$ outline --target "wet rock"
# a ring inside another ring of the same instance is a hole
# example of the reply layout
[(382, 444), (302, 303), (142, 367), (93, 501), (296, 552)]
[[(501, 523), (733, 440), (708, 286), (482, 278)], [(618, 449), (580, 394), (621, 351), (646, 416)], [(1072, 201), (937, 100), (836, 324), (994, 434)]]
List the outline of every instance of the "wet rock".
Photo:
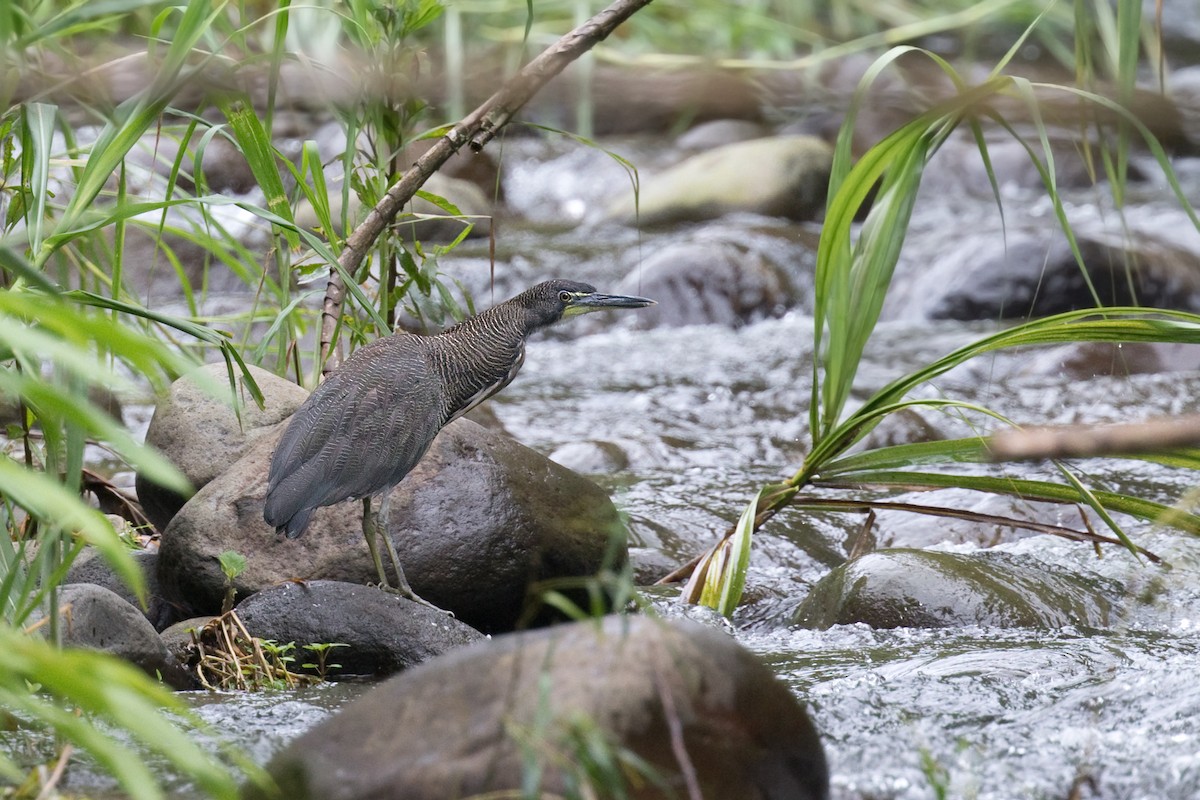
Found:
[[(931, 319), (974, 320), (1018, 319), (1046, 316), (1070, 310), (1095, 307), (1098, 299), (1103, 306), (1136, 305), (1189, 310), (1200, 308), (1200, 252), (1196, 243), (1178, 242), (1146, 232), (1128, 246), (1086, 233), (1078, 234), (1078, 244), (1088, 271), (1087, 278), (1077, 264), (1068, 243), (1058, 233), (1052, 242), (1037, 234), (1010, 240), (1003, 251), (988, 253), (987, 240), (979, 240), (980, 249), (965, 247), (931, 269), (944, 279), (943, 290), (932, 295), (928, 314)], [(959, 262), (955, 269), (950, 262)]]
[(898, 549), (873, 552), (839, 566), (817, 584), (795, 613), (793, 624), (821, 630), (839, 624), (865, 623), (875, 628), (920, 627), (934, 628), (964, 626), (1055, 628), (1078, 625), (1096, 627), (1107, 626), (1116, 612), (1106, 598), (1113, 590), (1077, 576), (1051, 573), (1049, 568), (1001, 553), (958, 554), (932, 551)]
[[(536, 796), (565, 796), (585, 780), (584, 759), (626, 751), (645, 761), (662, 780), (641, 779), (627, 796), (643, 799), (688, 796), (684, 770), (693, 770), (700, 797), (812, 800), (828, 797), (828, 776), (822, 747), (803, 707), (758, 659), (726, 635), (691, 623), (672, 623), (646, 618), (609, 617), (601, 624), (588, 622), (502, 637), (453, 652), (392, 678), (300, 737), (267, 766), (286, 798), (334, 800), (431, 800), (516, 794), (540, 773)], [(250, 800), (263, 796), (251, 787), (243, 796)]]
[[(135, 595), (116, 574), (109, 565), (94, 549), (89, 547), (75, 559), (65, 578), (66, 584), (91, 584), (107, 589), (135, 607), (139, 605)], [(179, 619), (177, 611), (163, 596), (157, 580), (157, 553), (139, 549), (131, 554), (141, 570), (147, 589), (147, 607), (143, 614), (155, 629), (161, 631)]]
[[(860, 81), (876, 60), (873, 54), (862, 53), (823, 61), (815, 67), (790, 70), (771, 70), (755, 76), (768, 107), (782, 110), (793, 118), (783, 127), (783, 132), (809, 133), (830, 141), (836, 138), (844, 122), (849, 99), (860, 87)], [(860, 155), (927, 108), (930, 95), (927, 87), (917, 83), (903, 70), (890, 69), (876, 75), (856, 116), (852, 141), (853, 154)]]
[(763, 319), (781, 316), (798, 301), (786, 275), (762, 254), (729, 242), (707, 242), (693, 241), (667, 245), (650, 256), (640, 268), (621, 282), (615, 291), (652, 297), (657, 301), (657, 305), (640, 310), (632, 322), (637, 328), (672, 327), (700, 324), (718, 324), (737, 327)]
[[(235, 144), (223, 136), (217, 135), (209, 140), (205, 146), (201, 162), (202, 175), (206, 193), (228, 193), (243, 195), (253, 190), (258, 185), (245, 157)], [(180, 141), (176, 137), (162, 135), (162, 130), (154, 130), (143, 138), (130, 152), (129, 160), (135, 165), (164, 178), (170, 175), (174, 164), (179, 155)], [(202, 136), (198, 132), (189, 144), (175, 181), (179, 187), (189, 192), (195, 192), (196, 186), (192, 173), (196, 163), (196, 148)]]
[(630, 565), (635, 585), (648, 588), (661, 578), (675, 570), (679, 565), (677, 560), (663, 553), (661, 549), (654, 547), (630, 547), (629, 555)]
[[(252, 442), (266, 430), (290, 416), (309, 395), (305, 389), (255, 366), (248, 367), (264, 396), (265, 404), (261, 411), (246, 391), (239, 374), (237, 388), (241, 414), (240, 423), (233, 407), (224, 362), (204, 366), (172, 383), (168, 395), (159, 401), (146, 434), (146, 442), (160, 451), (185, 475), (196, 489), (200, 489), (238, 459)], [(164, 529), (187, 499), (175, 492), (160, 487), (138, 473), (136, 486), (139, 499), (147, 516), (160, 531)]]
[(833, 149), (823, 140), (808, 136), (782, 136), (764, 138), (728, 145), (691, 157), (662, 173), (643, 177), (636, 207), (633, 194), (624, 191), (609, 209), (609, 216), (629, 224), (652, 225), (711, 219), (735, 211), (749, 212), (800, 220), (814, 219), (823, 211)]
[[(511, 629), (520, 616), (528, 594), (540, 580), (595, 575), (614, 546), (618, 561), (624, 560), (624, 527), (611, 501), (599, 487), (514, 441), (460, 419), (445, 428), (417, 467), (392, 491), (385, 523), (395, 542), (412, 588), (426, 600), (454, 613), (461, 621), (487, 632)], [(290, 579), (375, 583), (377, 576), (361, 534), (362, 503), (350, 501), (317, 510), (305, 535), (292, 541), (274, 533), (261, 518), (269, 463), (280, 432), (254, 440), (245, 456), (192, 497), (164, 533), (160, 553), (160, 580), (166, 593), (201, 614), (218, 610), (226, 582), (217, 562), (220, 552), (233, 549), (247, 558), (247, 567), (233, 583), (241, 598)]]
[(169, 653), (179, 664), (189, 664), (195, 655), (194, 644), (204, 626), (213, 620), (216, 616), (210, 615), (182, 620), (173, 624), (161, 632), (160, 636)]
[(307, 583), (289, 582), (268, 588), (246, 599), (237, 606), (237, 613), (248, 631), (255, 637), (280, 643), (295, 642), (297, 663), (316, 660), (305, 645), (339, 643), (347, 646), (330, 649), (328, 657), (330, 676), (368, 675), (382, 678), (484, 637), (479, 632), (446, 614), (376, 588), (333, 581), (312, 581)]
[[(60, 592), (62, 643), (66, 646), (81, 647), (104, 651), (128, 661), (174, 688), (191, 688), (195, 683), (173, 657), (158, 634), (139, 610), (108, 589), (87, 583), (62, 585)], [(35, 623), (40, 617), (35, 615), (29, 622)]]

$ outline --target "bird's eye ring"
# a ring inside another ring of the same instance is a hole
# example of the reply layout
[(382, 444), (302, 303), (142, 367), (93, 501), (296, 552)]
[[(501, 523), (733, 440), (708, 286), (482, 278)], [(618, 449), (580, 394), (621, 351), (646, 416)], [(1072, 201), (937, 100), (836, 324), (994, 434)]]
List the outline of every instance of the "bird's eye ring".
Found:
[(564, 290), (559, 292), (559, 300), (564, 303), (569, 302), (572, 296), (570, 292)]

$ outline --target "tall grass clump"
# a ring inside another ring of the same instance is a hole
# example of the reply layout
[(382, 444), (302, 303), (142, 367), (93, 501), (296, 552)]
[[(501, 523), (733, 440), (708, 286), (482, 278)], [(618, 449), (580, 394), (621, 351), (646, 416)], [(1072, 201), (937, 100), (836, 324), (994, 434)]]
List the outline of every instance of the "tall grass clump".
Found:
[[(930, 51), (904, 45), (887, 51), (863, 77), (838, 140), (817, 259), (813, 380), (809, 416), (811, 447), (800, 468), (786, 480), (763, 487), (745, 509), (738, 523), (700, 558), (684, 591), (685, 598), (733, 614), (744, 586), (752, 533), (783, 508), (860, 511), (886, 507), (973, 519), (968, 510), (933, 508), (878, 499), (878, 493), (954, 488), (1018, 497), (1026, 501), (1076, 504), (1088, 510), (1110, 534), (1097, 534), (1084, 514), (1085, 530), (1054, 530), (1090, 542), (1115, 542), (1140, 553), (1113, 515), (1165, 522), (1190, 533), (1200, 534), (1200, 516), (1137, 497), (1095, 489), (1066, 463), (1056, 463), (1060, 480), (1013, 479), (998, 470), (956, 469), (956, 465), (991, 463), (994, 457), (986, 436), (853, 450), (884, 418), (908, 408), (938, 409), (1013, 424), (991, 410), (949, 398), (913, 399), (910, 393), (970, 359), (1004, 349), (1073, 342), (1200, 342), (1200, 316), (1182, 311), (1135, 307), (1096, 307), (1028, 321), (989, 334), (889, 383), (854, 408), (847, 410), (861, 358), (878, 320), (902, 246), (924, 168), (941, 144), (954, 132), (965, 127), (975, 139), (999, 206), (1001, 197), (985, 143), (984, 124), (1006, 131), (1023, 145), (1042, 178), (1047, 195), (1083, 274), (1087, 271), (1056, 183), (1054, 159), (1042, 110), (1047, 103), (1067, 103), (1079, 109), (1083, 139), (1093, 134), (1092, 161), (1109, 181), (1117, 208), (1122, 202), (1131, 142), (1139, 139), (1156, 160), (1181, 207), (1199, 228), (1200, 221), (1183, 193), (1161, 144), (1130, 108), (1142, 33), (1140, 3), (1120, 0), (1106, 37), (1098, 37), (1092, 4), (1075, 3), (1079, 85), (1047, 84), (1004, 73), (1009, 61), (1043, 20), (1037, 19), (983, 82), (970, 86), (948, 62)], [(849, 140), (867, 89), (883, 70), (900, 57), (927, 57), (956, 87), (952, 95), (897, 129), (852, 163)], [(1186, 451), (1146, 457), (1174, 466), (1200, 466), (1200, 452)], [(1016, 108), (1031, 122), (1029, 135), (1004, 115)], [(1116, 98), (1099, 93), (1103, 82), (1115, 87)]]
[[(75, 557), (92, 545), (144, 603), (145, 584), (125, 541), (86, 497), (85, 448), (98, 445), (129, 468), (168, 488), (187, 493), (187, 481), (164, 458), (138, 442), (98, 398), (109, 392), (128, 399), (159, 391), (204, 360), (224, 359), (230, 380), (241, 377), (255, 402), (262, 400), (245, 363), (265, 362), (302, 371), (298, 343), (320, 316), (306, 301), (325, 287), (298, 293), (296, 279), (336, 264), (341, 232), (355, 224), (346, 201), (337, 219), (329, 201), (331, 192), (358, 193), (366, 205), (396, 176), (401, 152), (421, 118), (422, 102), (394, 93), (369, 106), (350, 96), (339, 110), (347, 144), (343, 153), (320, 152), (314, 141), (302, 141), (297, 158), (284, 158), (275, 143), (276, 100), (284, 66), (306, 60), (289, 42), (290, 3), (248, 5), (212, 0), (175, 4), (120, 0), (114, 3), (0, 3), (0, 397), (5, 427), (0, 467), (0, 705), (17, 725), (47, 728), (59, 738), (58, 763), (35, 768), (0, 755), (0, 780), (24, 785), (27, 796), (53, 792), (76, 748), (81, 748), (133, 798), (159, 798), (164, 793), (144, 763), (147, 750), (213, 797), (233, 797), (248, 768), (236, 756), (218, 757), (200, 746), (181, 703), (155, 680), (103, 653), (60, 648), (64, 615), (58, 589)], [(412, 38), (442, 10), (434, 0), (388, 3), (366, 1), (320, 11), (335, 46), (374, 59), (380, 72), (408, 70), (417, 53)], [(349, 282), (352, 300), (375, 333), (389, 331), (409, 285), (436, 293), (436, 264), (416, 243), (386, 239)], [(205, 167), (218, 143), (244, 161), (254, 185), (241, 195), (212, 185)], [(209, 316), (210, 287), (228, 276), (246, 293), (250, 310), (229, 316)], [(150, 265), (129, 256), (138, 237), (152, 241)], [(313, 207), (317, 225), (299, 224), (295, 210), (302, 200)], [(332, 188), (324, 180), (329, 164), (340, 164), (347, 180)]]

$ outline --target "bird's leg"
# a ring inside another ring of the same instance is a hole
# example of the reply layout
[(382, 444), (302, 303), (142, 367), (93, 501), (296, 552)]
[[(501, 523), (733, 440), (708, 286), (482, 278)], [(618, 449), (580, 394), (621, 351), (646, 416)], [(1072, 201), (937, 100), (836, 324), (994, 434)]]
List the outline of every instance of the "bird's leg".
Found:
[[(405, 598), (433, 609), (453, 616), (452, 612), (447, 611), (425, 600), (415, 593), (408, 582), (399, 557), (389, 532), (387, 521), (390, 516), (390, 489), (384, 491), (380, 503), (383, 520), (381, 525), (379, 518), (375, 519), (376, 531), (381, 535), (390, 556), (397, 580), (397, 586), (394, 590), (387, 586), (389, 591), (394, 591)], [(378, 559), (377, 550), (373, 550), (373, 554)], [(378, 564), (382, 576), (382, 567)]]
[(378, 549), (378, 534), (379, 530), (378, 519), (372, 507), (371, 498), (368, 496), (363, 498), (363, 534), (380, 581), (380, 589), (391, 590)]

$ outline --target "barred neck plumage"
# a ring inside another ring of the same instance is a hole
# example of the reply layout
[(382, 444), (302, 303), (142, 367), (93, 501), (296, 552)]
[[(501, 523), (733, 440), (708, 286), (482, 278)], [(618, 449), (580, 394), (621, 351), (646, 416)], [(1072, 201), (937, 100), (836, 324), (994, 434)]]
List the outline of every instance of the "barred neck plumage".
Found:
[(553, 319), (540, 318), (517, 297), (495, 306), (429, 339), (433, 365), (445, 382), (444, 415), (447, 422), (464, 414), (511, 382), (523, 364), (525, 340), (529, 334), (552, 323)]

